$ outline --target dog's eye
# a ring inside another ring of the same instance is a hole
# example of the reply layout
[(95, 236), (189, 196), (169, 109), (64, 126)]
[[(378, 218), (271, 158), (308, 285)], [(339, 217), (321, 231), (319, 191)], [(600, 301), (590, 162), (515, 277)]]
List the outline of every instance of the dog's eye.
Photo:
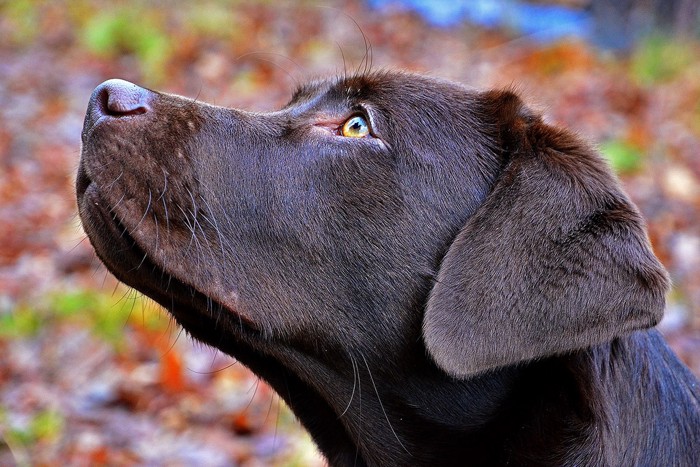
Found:
[(370, 135), (369, 125), (365, 118), (359, 115), (357, 115), (350, 118), (344, 123), (340, 129), (340, 134), (345, 137), (356, 138), (361, 138), (366, 137)]

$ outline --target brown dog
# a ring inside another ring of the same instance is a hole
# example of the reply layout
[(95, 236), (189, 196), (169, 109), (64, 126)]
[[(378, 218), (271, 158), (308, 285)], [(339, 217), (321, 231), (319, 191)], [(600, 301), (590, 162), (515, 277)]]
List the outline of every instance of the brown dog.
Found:
[(86, 116), (77, 188), (80, 215), (96, 252), (116, 277), (158, 301), (195, 337), (234, 356), (277, 389), (308, 430), (332, 465), (456, 465), (700, 466), (700, 416), (698, 383), (652, 328), (661, 318), (668, 284), (666, 272), (652, 253), (641, 217), (599, 155), (569, 132), (547, 125), (509, 91), (477, 92), (452, 83), (405, 73), (383, 72), (314, 83), (299, 90), (284, 109), (264, 115), (217, 107), (147, 90), (120, 80), (107, 81), (94, 90)]

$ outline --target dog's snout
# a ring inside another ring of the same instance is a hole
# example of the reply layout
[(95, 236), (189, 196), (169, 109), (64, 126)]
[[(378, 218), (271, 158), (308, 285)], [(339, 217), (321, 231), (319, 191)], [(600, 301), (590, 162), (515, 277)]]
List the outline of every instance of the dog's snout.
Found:
[(90, 99), (88, 110), (86, 117), (86, 128), (92, 127), (101, 117), (106, 116), (117, 118), (131, 116), (135, 116), (147, 113), (150, 109), (150, 101), (152, 92), (127, 81), (119, 79), (111, 79), (104, 82), (95, 88)]

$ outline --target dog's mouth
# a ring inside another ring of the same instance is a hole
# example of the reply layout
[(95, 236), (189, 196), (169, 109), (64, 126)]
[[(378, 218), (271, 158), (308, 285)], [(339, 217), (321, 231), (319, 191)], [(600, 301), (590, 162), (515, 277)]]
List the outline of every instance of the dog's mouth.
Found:
[(117, 279), (150, 297), (167, 309), (181, 325), (194, 334), (211, 332), (213, 322), (228, 329), (235, 329), (248, 335), (259, 333), (258, 326), (241, 311), (235, 302), (235, 294), (223, 294), (216, 285), (209, 284), (209, 289), (195, 282), (196, 277), (189, 278), (181, 272), (187, 269), (182, 264), (178, 271), (172, 268), (156, 253), (158, 246), (146, 245), (139, 241), (139, 235), (130, 230), (129, 214), (111, 204), (101, 192), (98, 183), (92, 181), (81, 162), (76, 181), (76, 189), (80, 216), (85, 230), (98, 256)]
[(116, 213), (114, 208), (101, 196), (98, 186), (80, 169), (76, 185), (80, 214), (87, 234), (98, 256), (116, 278), (153, 299), (168, 310), (180, 324), (194, 334), (211, 332), (211, 320), (221, 326), (250, 335), (259, 333), (258, 327), (232, 304), (216, 299), (216, 293), (200, 290), (201, 287), (176, 272), (172, 272), (156, 258), (149, 253), (130, 232)]

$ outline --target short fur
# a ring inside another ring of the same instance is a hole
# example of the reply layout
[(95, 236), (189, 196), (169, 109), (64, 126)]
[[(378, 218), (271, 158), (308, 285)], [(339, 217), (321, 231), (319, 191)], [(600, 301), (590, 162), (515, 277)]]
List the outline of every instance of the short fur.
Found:
[[(700, 465), (700, 415), (698, 383), (652, 327), (661, 319), (669, 283), (666, 272), (652, 252), (642, 218), (602, 158), (589, 145), (567, 131), (546, 124), (511, 91), (478, 91), (436, 79), (396, 71), (319, 81), (300, 89), (285, 108), (265, 115), (221, 108), (139, 88), (123, 81), (108, 81), (94, 91), (86, 117), (77, 187), (79, 212), (95, 251), (116, 277), (158, 301), (195, 337), (235, 357), (270, 384), (300, 418), (331, 465), (511, 465), (556, 466)], [(371, 137), (357, 139), (340, 136), (337, 129), (352, 115), (364, 115), (372, 129)]]

